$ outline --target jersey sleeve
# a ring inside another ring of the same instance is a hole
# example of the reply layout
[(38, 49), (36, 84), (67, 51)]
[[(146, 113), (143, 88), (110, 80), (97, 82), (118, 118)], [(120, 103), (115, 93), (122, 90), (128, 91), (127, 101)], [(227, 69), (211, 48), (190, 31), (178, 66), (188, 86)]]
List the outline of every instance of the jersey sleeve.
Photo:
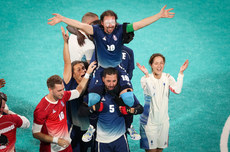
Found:
[(38, 104), (38, 105), (35, 110), (34, 113), (34, 123), (38, 124), (39, 125), (43, 125), (45, 123), (47, 115), (46, 111), (44, 110), (45, 109), (40, 106), (41, 104), (42, 103)]
[(127, 71), (128, 75), (129, 73), (130, 79), (132, 79), (133, 73), (134, 67), (135, 69), (134, 62), (134, 55), (133, 50), (132, 50), (128, 48), (127, 51), (128, 49), (129, 56), (130, 58), (129, 59), (128, 72)]
[(95, 38), (98, 34), (99, 25), (92, 25), (93, 27), (93, 37)]
[(17, 115), (21, 118), (22, 122), (22, 126), (21, 124), (20, 128), (29, 128), (30, 124), (29, 120), (24, 116)]
[(177, 79), (177, 81), (175, 81), (175, 80), (171, 75), (167, 74), (167, 76), (169, 80), (169, 87), (172, 92), (176, 94), (179, 94), (181, 92), (183, 84), (183, 79), (184, 75), (179, 73)]
[(144, 94), (149, 95), (151, 95), (151, 89), (150, 85), (151, 87), (150, 81), (150, 77), (143, 76), (141, 79), (141, 85), (143, 89), (144, 93)]
[(22, 126), (23, 122), (23, 120), (17, 115), (16, 114), (12, 114), (11, 117), (11, 118), (16, 125), (14, 125), (18, 128), (20, 128)]
[(71, 95), (71, 91), (65, 91), (64, 93), (64, 97), (63, 95), (64, 102), (68, 102), (66, 101), (70, 100)]

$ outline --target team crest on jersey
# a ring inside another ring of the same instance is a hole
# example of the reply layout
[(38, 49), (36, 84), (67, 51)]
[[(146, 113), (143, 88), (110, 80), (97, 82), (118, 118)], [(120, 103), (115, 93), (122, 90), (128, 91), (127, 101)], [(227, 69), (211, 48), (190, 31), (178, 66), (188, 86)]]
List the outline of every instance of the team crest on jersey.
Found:
[(105, 42), (106, 40), (106, 36), (102, 38)]
[(57, 113), (56, 112), (53, 108), (53, 113)]
[(115, 41), (117, 41), (117, 39), (116, 35), (113, 35), (114, 42)]
[(61, 102), (62, 106), (64, 107), (65, 106), (62, 100)]
[(102, 102), (106, 101), (104, 97), (103, 96), (101, 100)]

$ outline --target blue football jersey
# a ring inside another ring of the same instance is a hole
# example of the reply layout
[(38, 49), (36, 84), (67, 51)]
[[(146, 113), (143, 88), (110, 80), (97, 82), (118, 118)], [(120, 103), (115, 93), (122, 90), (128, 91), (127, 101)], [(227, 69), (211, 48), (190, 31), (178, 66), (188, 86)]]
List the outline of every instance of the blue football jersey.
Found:
[(93, 35), (96, 47), (97, 53), (98, 64), (103, 68), (114, 67), (118, 66), (121, 63), (122, 59), (122, 48), (123, 44), (122, 37), (123, 39), (122, 33), (123, 35), (123, 29), (122, 24), (120, 24), (115, 27), (114, 31), (110, 34), (105, 33), (102, 27), (98, 25), (93, 25), (93, 30), (94, 34)]
[(123, 115), (120, 114), (119, 108), (114, 101), (112, 96), (109, 94), (104, 95), (101, 100), (103, 102), (104, 106), (102, 113), (101, 111), (98, 117), (97, 130), (97, 135), (96, 140), (99, 142), (105, 143), (109, 143), (114, 141), (124, 135), (126, 131), (125, 125), (125, 121)]

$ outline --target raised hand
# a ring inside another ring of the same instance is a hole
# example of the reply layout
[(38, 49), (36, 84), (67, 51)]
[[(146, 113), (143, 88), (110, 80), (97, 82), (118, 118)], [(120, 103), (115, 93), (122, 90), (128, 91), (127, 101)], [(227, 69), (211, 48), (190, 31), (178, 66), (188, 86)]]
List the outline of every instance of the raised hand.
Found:
[(68, 44), (69, 36), (68, 32), (67, 30), (65, 34), (65, 31), (63, 27), (61, 27), (62, 34), (64, 42), (67, 42)]
[(0, 79), (0, 88), (4, 87), (6, 83), (4, 79)]
[(146, 75), (148, 75), (148, 70), (144, 67), (146, 66), (142, 66), (138, 63), (136, 63), (137, 67)]
[(172, 8), (165, 10), (165, 9), (167, 5), (166, 5), (161, 9), (160, 13), (159, 13), (161, 18), (173, 18), (175, 13), (171, 12), (168, 12), (174, 9)]
[(86, 73), (91, 74), (96, 67), (97, 67), (96, 64), (98, 62), (95, 61), (93, 62), (89, 65)]
[(183, 72), (187, 69), (189, 62), (190, 61), (186, 60), (183, 65), (182, 65), (180, 69), (180, 73), (183, 74)]
[(55, 16), (54, 17), (47, 20), (51, 22), (48, 22), (48, 24), (53, 26), (54, 25), (58, 24), (58, 23), (62, 22), (62, 20), (64, 17), (59, 14), (55, 13), (51, 14)]

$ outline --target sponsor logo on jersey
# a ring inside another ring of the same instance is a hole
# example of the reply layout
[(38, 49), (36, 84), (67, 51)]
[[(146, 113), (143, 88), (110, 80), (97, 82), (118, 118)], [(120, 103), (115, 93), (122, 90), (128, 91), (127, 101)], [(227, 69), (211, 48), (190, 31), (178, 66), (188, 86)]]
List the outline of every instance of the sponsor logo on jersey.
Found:
[(14, 129), (16, 127), (13, 125), (10, 126), (0, 130), (0, 134), (2, 134), (10, 131)]
[(3, 149), (7, 148), (6, 147), (5, 145), (1, 146), (0, 145), (0, 150)]
[(100, 81), (96, 80), (95, 84), (96, 84)]
[(102, 38), (105, 42), (106, 40), (106, 36)]
[(56, 112), (53, 108), (53, 113), (57, 113)]
[(104, 97), (102, 97), (101, 101), (106, 101)]

